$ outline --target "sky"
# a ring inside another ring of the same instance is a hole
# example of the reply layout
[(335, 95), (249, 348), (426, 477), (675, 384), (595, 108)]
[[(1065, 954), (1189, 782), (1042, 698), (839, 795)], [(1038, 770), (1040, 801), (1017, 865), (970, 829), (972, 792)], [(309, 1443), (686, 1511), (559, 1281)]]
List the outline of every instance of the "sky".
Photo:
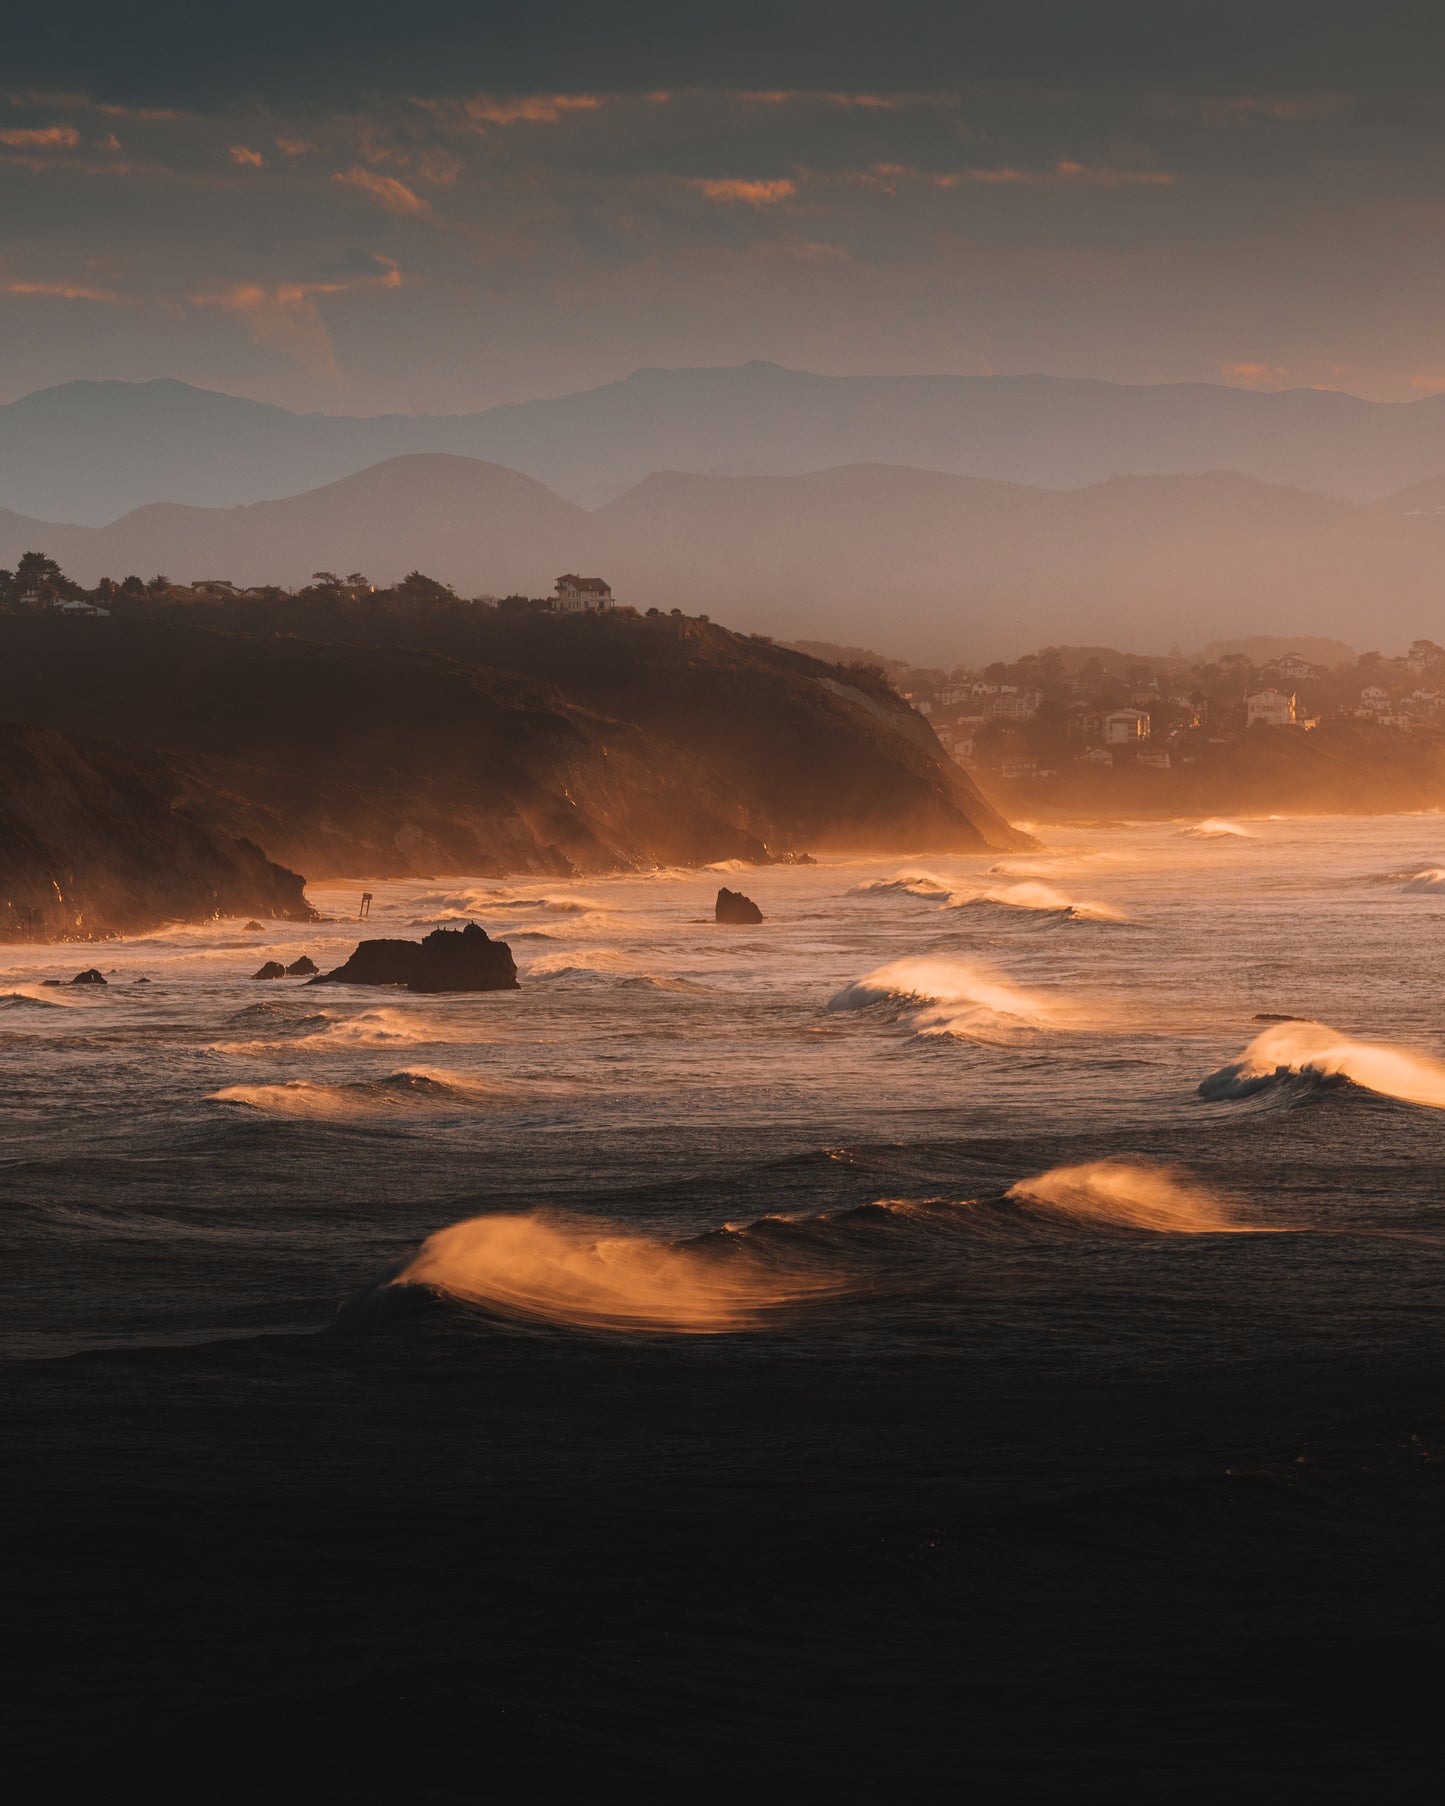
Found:
[(69, 0), (9, 39), (0, 90), (0, 401), (71, 379), (178, 377), (211, 388), (325, 412), (458, 411), (596, 386), (647, 366), (738, 364), (754, 357), (828, 373), (1047, 373), (1135, 382), (1198, 380), (1265, 388), (1317, 385), (1397, 401), (1445, 391), (1445, 6), (1408, 1), (1037, 0), (693, 6), (641, 3), (253, 0), (243, 9)]

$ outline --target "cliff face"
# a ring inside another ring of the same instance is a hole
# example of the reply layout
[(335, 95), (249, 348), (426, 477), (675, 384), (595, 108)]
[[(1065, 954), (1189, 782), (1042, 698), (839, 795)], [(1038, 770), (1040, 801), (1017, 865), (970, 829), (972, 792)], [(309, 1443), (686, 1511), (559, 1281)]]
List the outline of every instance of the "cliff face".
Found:
[(0, 617), (0, 715), (21, 713), (64, 732), (99, 732), (127, 748), (155, 790), (217, 835), (249, 838), (310, 876), (600, 871), (822, 849), (979, 850), (1025, 845), (944, 756), (925, 723), (887, 693), (858, 688), (832, 667), (698, 623), (669, 620), (479, 616), (469, 610), (431, 624), (351, 620), (344, 629), (369, 643), (296, 637), (324, 627), (294, 608), (295, 634), (214, 632), (183, 619), (76, 622)]
[(0, 722), (0, 941), (95, 938), (146, 931), (167, 922), (239, 914), (306, 920), (313, 916), (299, 875), (269, 861), (255, 844), (208, 828), (173, 807), (140, 765), (112, 746), (73, 739), (53, 730)]

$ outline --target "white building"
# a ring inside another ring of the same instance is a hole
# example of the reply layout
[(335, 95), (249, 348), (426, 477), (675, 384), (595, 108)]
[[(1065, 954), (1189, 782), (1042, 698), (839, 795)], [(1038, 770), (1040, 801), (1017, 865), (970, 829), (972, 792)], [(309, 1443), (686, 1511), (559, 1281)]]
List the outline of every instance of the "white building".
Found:
[(600, 578), (565, 574), (556, 580), (555, 589), (556, 593), (551, 605), (554, 610), (562, 612), (584, 612), (606, 610), (615, 604), (610, 586)]
[(1148, 738), (1151, 730), (1151, 718), (1147, 712), (1131, 708), (1112, 712), (1103, 718), (1103, 737), (1106, 745), (1128, 745)]
[(1266, 688), (1248, 695), (1246, 702), (1248, 727), (1260, 724), (1275, 726), (1295, 725), (1297, 718), (1297, 696), (1272, 688)]
[(110, 612), (109, 608), (84, 600), (61, 600), (50, 604), (53, 610), (69, 617), (108, 617)]

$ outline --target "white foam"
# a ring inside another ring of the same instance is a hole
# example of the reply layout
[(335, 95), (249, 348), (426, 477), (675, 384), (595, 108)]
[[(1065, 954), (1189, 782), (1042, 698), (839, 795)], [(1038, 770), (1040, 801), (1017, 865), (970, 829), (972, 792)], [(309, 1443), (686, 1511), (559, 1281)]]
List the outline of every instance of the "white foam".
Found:
[(1238, 1058), (1209, 1076), (1199, 1086), (1200, 1093), (1213, 1101), (1248, 1097), (1289, 1076), (1345, 1077), (1358, 1086), (1402, 1101), (1445, 1109), (1445, 1065), (1433, 1058), (1384, 1043), (1357, 1041), (1321, 1023), (1300, 1020), (1275, 1024), (1253, 1040)]

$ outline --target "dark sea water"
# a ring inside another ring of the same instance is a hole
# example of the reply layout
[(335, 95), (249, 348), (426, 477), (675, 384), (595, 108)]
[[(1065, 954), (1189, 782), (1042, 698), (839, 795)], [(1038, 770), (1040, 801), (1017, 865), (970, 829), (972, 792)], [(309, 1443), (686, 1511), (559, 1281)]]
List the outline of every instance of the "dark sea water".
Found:
[[(520, 992), (448, 998), (250, 980), (266, 957), (337, 963), (357, 940), (356, 886), (311, 889), (328, 923), (247, 935), (235, 922), (87, 949), (5, 948), (0, 972), (7, 1596), (21, 1797), (104, 1797), (127, 1776), (161, 1799), (513, 1799), (562, 1785), (581, 1796), (974, 1796), (1434, 1798), (1442, 1624), (1441, 1278), (1445, 1276), (1445, 830), (1436, 816), (1056, 829), (1039, 855), (590, 880), (374, 884), (373, 935), (474, 918), (514, 946)], [(723, 881), (758, 898), (762, 928), (716, 927), (710, 902)], [(107, 987), (47, 988), (94, 957)]]

